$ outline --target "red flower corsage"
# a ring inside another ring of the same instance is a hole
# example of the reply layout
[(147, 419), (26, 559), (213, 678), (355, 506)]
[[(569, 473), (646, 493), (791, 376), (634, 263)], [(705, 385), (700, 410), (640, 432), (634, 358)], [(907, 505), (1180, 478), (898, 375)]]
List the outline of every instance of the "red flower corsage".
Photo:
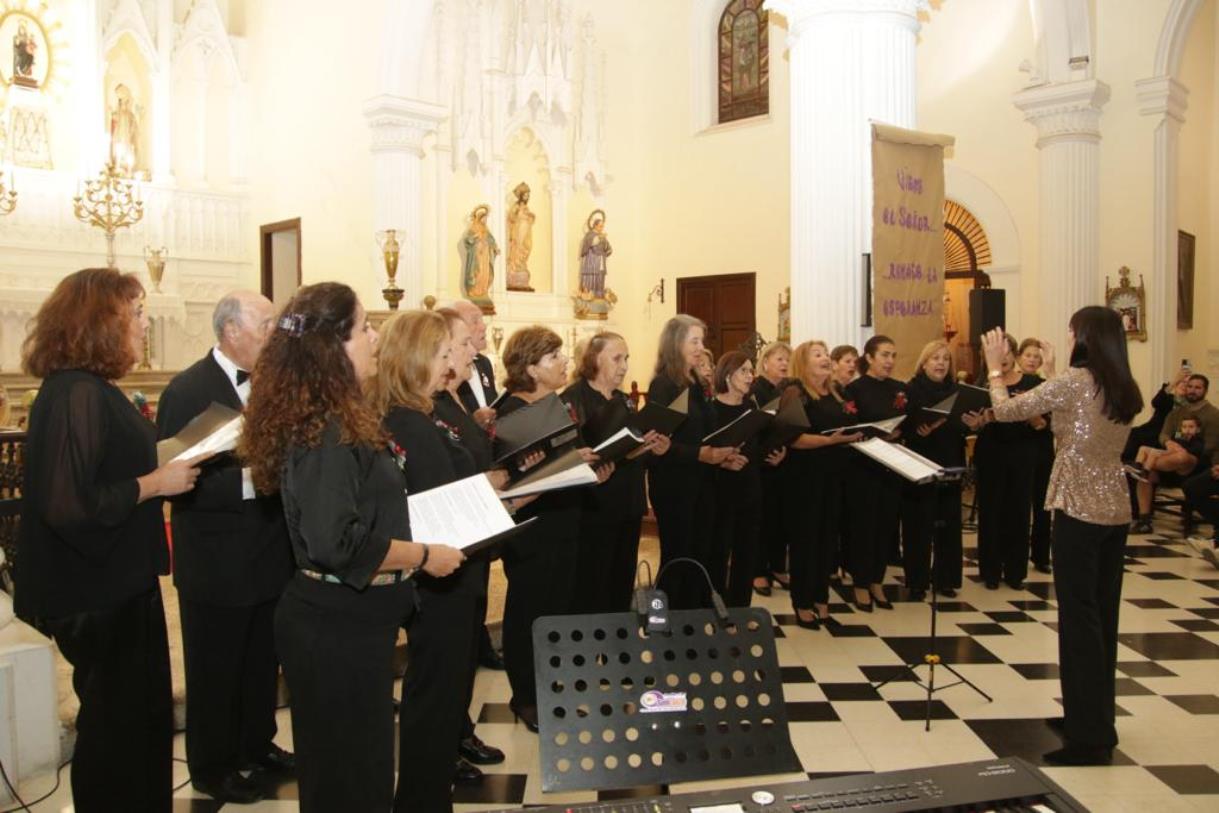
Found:
[(451, 442), (459, 444), (461, 439), (460, 432), (456, 427), (438, 418), (433, 420), (436, 426), (447, 433), (448, 438)]
[(842, 408), (845, 413), (852, 415), (858, 415), (858, 410), (854, 400), (843, 402)]
[(394, 458), (397, 465), (401, 470), (405, 471), (406, 461), (406, 453), (405, 449), (392, 439), (389, 439), (388, 446), (390, 451)]
[(899, 411), (904, 411), (906, 408), (908, 403), (905, 391), (899, 391), (897, 394), (893, 403), (893, 408)]

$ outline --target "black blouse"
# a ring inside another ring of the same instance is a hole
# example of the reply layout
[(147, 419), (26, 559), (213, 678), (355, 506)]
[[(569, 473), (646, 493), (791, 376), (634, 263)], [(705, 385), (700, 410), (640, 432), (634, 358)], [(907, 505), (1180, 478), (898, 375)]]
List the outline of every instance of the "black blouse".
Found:
[(951, 396), (959, 387), (947, 377), (942, 383), (935, 383), (920, 370), (910, 381), (908, 387), (908, 419), (902, 426), (908, 430), (903, 433), (908, 448), (943, 466), (954, 467), (963, 466), (965, 461), (964, 442), (968, 429), (959, 418), (951, 418), (925, 436), (920, 436), (916, 430), (920, 422), (918, 415), (921, 409), (932, 406)]
[[(986, 425), (978, 434), (978, 443), (984, 447), (994, 444), (1015, 445), (1022, 446), (1035, 443), (1041, 434), (1025, 421), (1016, 422), (996, 422)], [(1020, 379), (1014, 384), (1007, 387), (1009, 397), (1034, 389), (1045, 382), (1038, 375), (1022, 374)], [(1029, 451), (1035, 447), (1029, 446), (1021, 451)], [(980, 386), (987, 386), (987, 382), (983, 379)]]
[(406, 407), (396, 406), (389, 410), (384, 420), (385, 427), (404, 454), (402, 465), (408, 494), (425, 491), (478, 473), (473, 456), (463, 447), (456, 427), (440, 419)]
[(692, 383), (682, 386), (665, 376), (656, 376), (649, 385), (648, 402), (663, 405), (671, 404), (685, 389), (689, 391), (687, 417), (673, 434), (670, 450), (664, 455), (653, 457), (649, 465), (655, 472), (680, 476), (682, 472), (688, 473), (691, 468), (701, 466), (698, 457), (702, 441), (713, 429), (715, 420), (708, 396), (700, 384)]
[(777, 384), (771, 382), (761, 374), (754, 378), (751, 394), (759, 407), (763, 408), (780, 396), (787, 382), (782, 380)]
[[(815, 399), (802, 384), (797, 382), (790, 385), (798, 390), (812, 433), (820, 433), (859, 423), (858, 417), (848, 412), (843, 401), (831, 393)], [(844, 466), (852, 462), (852, 456), (857, 455), (848, 445), (835, 445), (811, 449), (791, 449), (788, 456), (798, 465), (803, 465), (814, 473), (821, 475), (840, 474)]]
[(472, 416), (450, 392), (442, 391), (433, 395), (434, 409), (434, 418), (443, 422), (454, 428), (460, 439), (461, 444), (472, 457), (477, 472), (486, 472), (493, 468), (494, 457), (491, 436), (475, 421)]
[[(724, 497), (751, 502), (761, 500), (760, 469), (769, 467), (762, 464), (760, 445), (755, 437), (741, 447), (740, 452), (749, 461), (739, 472), (717, 467), (714, 472), (717, 491)], [(718, 429), (730, 423), (756, 406), (750, 397), (738, 405), (725, 404), (716, 397), (710, 402), (715, 416), (714, 428)]]
[[(608, 480), (597, 487), (585, 490), (584, 513), (585, 520), (594, 521), (598, 519), (620, 521), (641, 517), (646, 511), (646, 501), (644, 481), (646, 471), (642, 457), (631, 459), (625, 458), (616, 462), (614, 472)], [(586, 380), (582, 378), (565, 389), (561, 397), (575, 413), (581, 427), (593, 416), (610, 404), (609, 400)], [(615, 390), (614, 397), (622, 400), (630, 411), (631, 405), (625, 394)], [(583, 438), (584, 445), (592, 445), (592, 439)]]
[[(583, 500), (583, 493), (587, 488), (576, 487), (544, 492), (534, 501), (522, 507), (518, 513), (518, 518), (525, 518), (542, 515), (548, 512), (557, 514), (561, 513), (566, 517), (569, 512), (576, 512), (576, 520)], [(530, 403), (518, 395), (513, 394), (502, 398), (496, 408), (498, 416), (502, 417), (526, 406)], [(555, 451), (564, 452), (577, 445), (574, 441)]]
[(290, 538), (297, 567), (334, 575), (356, 590), (365, 589), (387, 555), (391, 539), (411, 540), (404, 477), (389, 449), (341, 443), (339, 426), (332, 424), (325, 430), (317, 448), (291, 447), (281, 478), (281, 491)]
[(862, 375), (846, 387), (846, 398), (854, 404), (857, 419), (854, 423), (881, 421), (905, 414), (907, 404), (906, 383), (894, 378), (878, 379), (868, 375)]
[(167, 573), (169, 563), (160, 498), (137, 504), (140, 489), (136, 479), (156, 469), (156, 429), (117, 387), (91, 372), (65, 369), (46, 376), (32, 407), (23, 458), (24, 495), (15, 568), (15, 611), (23, 620), (49, 619), (112, 607), (154, 588), (158, 574)]

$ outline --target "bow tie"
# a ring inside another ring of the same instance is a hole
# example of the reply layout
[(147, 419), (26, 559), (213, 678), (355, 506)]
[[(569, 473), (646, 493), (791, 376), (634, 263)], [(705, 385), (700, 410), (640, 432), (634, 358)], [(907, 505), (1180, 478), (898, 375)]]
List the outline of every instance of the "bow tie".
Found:
[(250, 379), (250, 372), (239, 369), (236, 372), (236, 384), (238, 387)]

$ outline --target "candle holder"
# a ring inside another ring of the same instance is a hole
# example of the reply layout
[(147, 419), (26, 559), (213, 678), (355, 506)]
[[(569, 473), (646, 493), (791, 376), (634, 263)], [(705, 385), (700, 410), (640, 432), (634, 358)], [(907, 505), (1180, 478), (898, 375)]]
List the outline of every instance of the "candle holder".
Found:
[(95, 180), (85, 182), (83, 191), (74, 197), (74, 214), (81, 222), (101, 228), (106, 236), (107, 248), (107, 264), (109, 268), (117, 268), (114, 246), (115, 233), (120, 228), (128, 228), (142, 220), (144, 213), (137, 186), (134, 182), (123, 179), (112, 162), (108, 162)]
[(150, 279), (153, 284), (156, 293), (161, 293), (161, 284), (163, 277), (167, 256), (167, 250), (164, 246), (159, 249), (153, 249), (145, 245), (144, 252), (144, 256), (148, 270)]
[(7, 188), (4, 181), (4, 173), (0, 170), (0, 215), (6, 215), (15, 210), (17, 201), (17, 192), (11, 187), (11, 179)]
[(388, 229), (377, 233), (378, 244), (381, 249), (389, 284), (382, 290), (383, 296), (389, 306), (390, 310), (396, 311), (404, 295), (404, 290), (396, 284), (396, 276), (400, 252), (400, 245), (397, 238), (397, 229)]

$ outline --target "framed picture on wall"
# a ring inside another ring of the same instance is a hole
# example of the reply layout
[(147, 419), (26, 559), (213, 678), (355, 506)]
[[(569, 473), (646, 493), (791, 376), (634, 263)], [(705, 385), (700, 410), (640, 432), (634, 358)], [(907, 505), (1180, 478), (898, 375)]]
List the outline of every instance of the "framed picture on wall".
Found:
[(1195, 236), (1183, 231), (1178, 231), (1177, 309), (1177, 329), (1193, 329), (1195, 260)]

